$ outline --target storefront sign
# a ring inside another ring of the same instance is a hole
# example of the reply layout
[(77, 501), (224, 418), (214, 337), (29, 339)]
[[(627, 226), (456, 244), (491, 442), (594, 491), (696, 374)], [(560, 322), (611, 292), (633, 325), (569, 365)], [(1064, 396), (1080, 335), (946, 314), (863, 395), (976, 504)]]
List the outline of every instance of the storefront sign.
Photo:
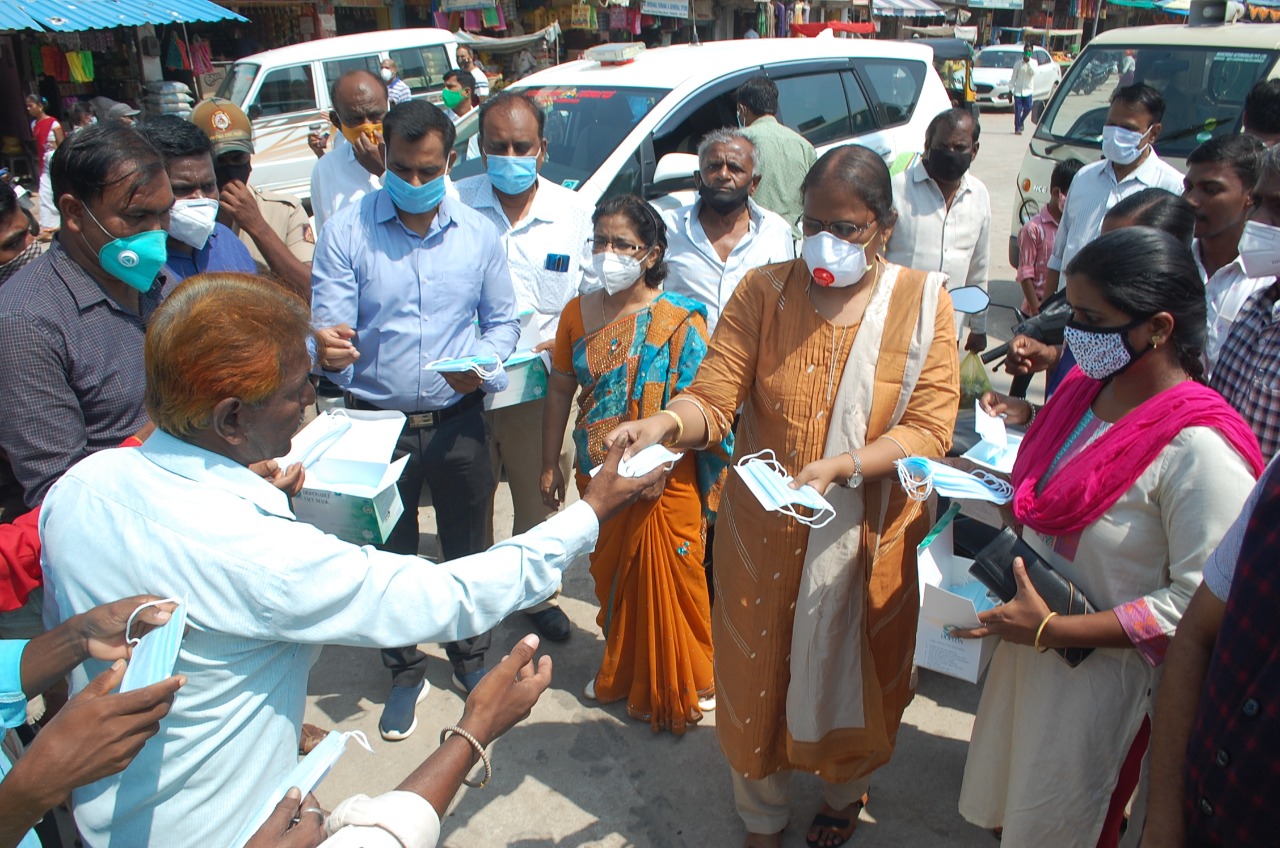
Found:
[(645, 0), (640, 10), (643, 14), (684, 19), (689, 18), (689, 0)]
[(495, 7), (495, 0), (440, 0), (440, 10), (447, 13), (451, 12), (490, 8)]
[(968, 7), (971, 9), (994, 10), (1019, 10), (1024, 9), (1023, 0), (968, 0)]

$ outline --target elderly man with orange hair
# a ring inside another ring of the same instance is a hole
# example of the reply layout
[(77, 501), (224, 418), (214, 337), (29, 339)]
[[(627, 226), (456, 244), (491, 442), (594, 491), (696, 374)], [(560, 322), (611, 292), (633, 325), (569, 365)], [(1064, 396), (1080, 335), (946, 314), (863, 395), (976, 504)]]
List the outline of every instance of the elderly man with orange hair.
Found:
[[(286, 453), (306, 407), (316, 400), (309, 380), (312, 327), (305, 303), (278, 287), (253, 275), (196, 275), (175, 290), (151, 320), (145, 341), (146, 407), (158, 430), (137, 450), (101, 452), (73, 466), (50, 491), (40, 521), (47, 586), (46, 623), (52, 625), (100, 603), (144, 592), (185, 599), (189, 629), (174, 670), (188, 679), (156, 737), (124, 772), (76, 791), (75, 818), (87, 845), (221, 845), (294, 766), (309, 668), (325, 643), (377, 647), (464, 638), (488, 630), (508, 614), (549, 597), (570, 562), (593, 547), (600, 523), (658, 480), (660, 471), (636, 480), (617, 476), (618, 450), (578, 504), (530, 531), (473, 556), (438, 565), (347, 543), (294, 519), (286, 495), (247, 466)], [(80, 690), (103, 664), (90, 662), (73, 674), (73, 689)]]

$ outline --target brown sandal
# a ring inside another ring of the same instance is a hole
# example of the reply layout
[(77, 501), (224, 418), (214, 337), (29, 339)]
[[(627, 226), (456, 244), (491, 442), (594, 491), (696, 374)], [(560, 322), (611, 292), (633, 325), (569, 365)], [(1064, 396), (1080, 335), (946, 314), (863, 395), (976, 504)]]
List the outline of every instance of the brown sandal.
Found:
[[(870, 798), (865, 794), (853, 804), (847, 816), (834, 816), (820, 812), (815, 815), (810, 826), (810, 832), (817, 828), (821, 831), (816, 839), (806, 836), (806, 844), (812, 848), (838, 848), (848, 842), (856, 830), (859, 822), (859, 814)], [(835, 836), (840, 841), (834, 842), (823, 841), (830, 836)]]
[(299, 755), (305, 756), (313, 750), (327, 737), (329, 732), (313, 724), (303, 723), (298, 747)]

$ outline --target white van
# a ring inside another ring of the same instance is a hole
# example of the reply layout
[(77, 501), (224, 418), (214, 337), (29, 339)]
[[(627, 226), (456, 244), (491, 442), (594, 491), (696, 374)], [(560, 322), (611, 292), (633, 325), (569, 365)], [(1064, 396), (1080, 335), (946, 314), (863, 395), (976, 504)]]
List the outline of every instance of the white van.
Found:
[(238, 104), (252, 121), (254, 133), (253, 184), (261, 188), (286, 193), (307, 201), (310, 196), (310, 175), (317, 159), (306, 142), (313, 124), (329, 125), (331, 85), (345, 72), (364, 68), (377, 75), (383, 59), (394, 59), (400, 75), (415, 97), (425, 97), (439, 105), (444, 73), (456, 66), (456, 42), (452, 33), (444, 29), (420, 28), (366, 33), (310, 41), (248, 56), (232, 64), (217, 94)]
[[(542, 176), (583, 193), (593, 203), (608, 195), (634, 193), (653, 198), (692, 188), (698, 142), (708, 131), (737, 125), (735, 92), (748, 78), (766, 74), (779, 88), (779, 120), (806, 137), (821, 152), (849, 142), (865, 145), (892, 164), (900, 155), (921, 152), (928, 121), (952, 105), (933, 66), (930, 47), (901, 42), (818, 37), (811, 39), (753, 39), (665, 47), (635, 52), (633, 45), (602, 45), (587, 51), (586, 58), (547, 69), (516, 82), (508, 89), (530, 95), (547, 110), (548, 157)], [(467, 145), (479, 128), (474, 113), (459, 123), (455, 180), (481, 172), (480, 160), (464, 158)], [(677, 202), (668, 198), (658, 203), (664, 206)]]
[(1235, 23), (1206, 26), (1163, 25), (1114, 29), (1096, 36), (1074, 62), (1040, 119), (1018, 175), (1009, 250), (1010, 265), (1018, 267), (1017, 234), (1023, 223), (1036, 214), (1048, 198), (1050, 177), (1056, 163), (1073, 157), (1087, 163), (1100, 159), (1102, 130), (1112, 94), (1119, 86), (1143, 81), (1162, 91), (1167, 104), (1161, 134), (1154, 147), (1162, 159), (1185, 172), (1187, 155), (1203, 142), (1220, 135), (1239, 132), (1244, 101), (1251, 88), (1261, 80), (1280, 76), (1280, 24)]

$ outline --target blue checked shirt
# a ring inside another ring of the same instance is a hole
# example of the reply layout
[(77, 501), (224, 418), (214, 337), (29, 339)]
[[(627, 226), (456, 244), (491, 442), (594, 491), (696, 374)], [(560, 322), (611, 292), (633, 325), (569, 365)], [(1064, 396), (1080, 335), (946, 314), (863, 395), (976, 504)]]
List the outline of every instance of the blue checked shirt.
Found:
[[(334, 383), (375, 406), (409, 413), (448, 408), (462, 398), (438, 373), (422, 371), (424, 365), (437, 359), (492, 354), (504, 362), (514, 350), (520, 334), (515, 295), (506, 257), (497, 229), (484, 216), (451, 197), (444, 198), (424, 239), (403, 225), (387, 192), (381, 189), (333, 215), (322, 230), (312, 266), (312, 305), (314, 326), (323, 327), (346, 323), (356, 331), (355, 343), (361, 358), (342, 372), (325, 372)], [(488, 392), (505, 387), (505, 373), (483, 387)]]
[(1269, 461), (1280, 452), (1280, 283), (1274, 283), (1253, 296), (1230, 327), (1229, 334), (1220, 351), (1210, 379), (1210, 386), (1222, 394), (1231, 406), (1248, 422), (1258, 439), (1263, 458)]

